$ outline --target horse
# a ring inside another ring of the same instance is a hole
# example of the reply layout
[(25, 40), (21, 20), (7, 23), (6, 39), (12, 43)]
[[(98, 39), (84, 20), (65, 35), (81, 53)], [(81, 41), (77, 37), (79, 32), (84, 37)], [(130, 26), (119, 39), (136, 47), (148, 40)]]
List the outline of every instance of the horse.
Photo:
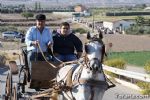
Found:
[[(77, 63), (70, 64), (66, 65), (59, 70), (56, 76), (56, 82), (57, 84), (55, 88), (55, 93), (54, 91), (51, 97), (54, 98), (50, 100), (102, 100), (104, 93), (108, 88), (108, 83), (106, 82), (106, 78), (103, 71), (102, 64), (103, 59), (105, 51), (105, 47), (104, 44), (101, 39), (101, 34), (92, 37), (89, 32), (87, 35), (88, 42), (87, 42), (84, 44), (85, 56), (77, 61)], [(56, 93), (57, 90), (57, 95)]]

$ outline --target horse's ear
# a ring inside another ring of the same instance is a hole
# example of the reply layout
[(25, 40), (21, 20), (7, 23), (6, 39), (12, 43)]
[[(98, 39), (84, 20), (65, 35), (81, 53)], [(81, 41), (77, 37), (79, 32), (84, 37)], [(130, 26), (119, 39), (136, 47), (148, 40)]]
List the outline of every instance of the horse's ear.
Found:
[(86, 43), (85, 45), (84, 49), (85, 47), (85, 52), (87, 53), (88, 52), (88, 48)]
[(99, 39), (103, 39), (103, 36), (102, 31), (99, 31)]
[(91, 36), (89, 31), (87, 34), (87, 39), (91, 39)]

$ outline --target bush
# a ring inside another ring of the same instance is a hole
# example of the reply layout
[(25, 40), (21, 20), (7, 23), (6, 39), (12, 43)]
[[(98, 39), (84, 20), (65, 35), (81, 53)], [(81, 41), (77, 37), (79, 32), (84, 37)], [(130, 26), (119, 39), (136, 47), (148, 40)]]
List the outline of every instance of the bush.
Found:
[(6, 61), (6, 57), (4, 55), (0, 55), (0, 66), (5, 65)]
[(136, 83), (138, 84), (137, 85), (142, 89), (141, 93), (144, 95), (150, 95), (150, 83), (140, 81)]
[(30, 17), (33, 17), (35, 15), (33, 13), (29, 12), (24, 12), (20, 14), (27, 19)]
[(125, 60), (124, 60), (120, 58), (118, 59), (117, 57), (116, 59), (112, 59), (108, 60), (105, 61), (104, 64), (109, 66), (114, 67), (121, 69), (125, 69), (125, 64), (126, 64)]
[(9, 26), (5, 27), (6, 26), (1, 26), (0, 28), (0, 32), (11, 31), (17, 31), (17, 27), (13, 26)]
[(116, 74), (108, 71), (103, 71), (108, 75), (112, 77), (110, 78), (114, 78), (115, 76), (115, 78), (119, 76), (119, 75)]
[[(115, 58), (117, 59), (113, 59), (107, 60), (105, 61), (104, 64), (109, 66), (121, 69), (125, 69), (125, 64), (126, 62), (122, 59), (121, 59)], [(105, 71), (105, 73), (113, 77), (118, 77), (118, 75), (114, 73), (107, 71)]]
[(82, 34), (84, 33), (88, 33), (87, 32), (85, 29), (81, 28), (78, 28), (72, 31), (74, 31), (74, 32)]
[(146, 73), (150, 74), (150, 61), (149, 61), (145, 64), (144, 68), (146, 72)]
[(125, 30), (126, 32), (126, 34), (138, 35), (145, 34), (149, 34), (150, 31), (149, 26), (147, 26), (143, 24), (144, 25), (134, 25)]

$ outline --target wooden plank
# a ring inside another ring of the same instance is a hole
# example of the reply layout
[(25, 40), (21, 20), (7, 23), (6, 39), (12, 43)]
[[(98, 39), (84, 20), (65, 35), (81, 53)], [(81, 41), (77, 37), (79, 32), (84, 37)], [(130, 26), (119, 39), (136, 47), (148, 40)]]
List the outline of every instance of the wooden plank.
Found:
[(53, 82), (50, 81), (55, 78), (57, 73), (59, 69), (60, 68), (54, 68), (51, 66), (45, 61), (33, 61), (32, 64), (31, 79), (30, 88), (40, 88), (38, 89), (45, 88), (43, 89), (48, 88), (50, 88)]

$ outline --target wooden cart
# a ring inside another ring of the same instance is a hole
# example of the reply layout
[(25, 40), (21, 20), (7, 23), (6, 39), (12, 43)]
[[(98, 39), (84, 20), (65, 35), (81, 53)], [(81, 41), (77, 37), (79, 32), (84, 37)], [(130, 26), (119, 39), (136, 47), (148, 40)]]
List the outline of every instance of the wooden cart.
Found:
[[(22, 54), (18, 57), (23, 59), (23, 64), (21, 65), (17, 65), (15, 61), (10, 61), (9, 64), (9, 69), (6, 81), (5, 94), (5, 100), (21, 100), (19, 99), (24, 98), (23, 100), (28, 100), (29, 98), (26, 97), (29, 97), (33, 96), (32, 95), (32, 94), (36, 94), (37, 90), (39, 93), (39, 91), (43, 91), (43, 90), (51, 88), (53, 85), (54, 80), (56, 76), (57, 72), (59, 69), (60, 68), (55, 68), (51, 66), (45, 61), (37, 61), (31, 62), (32, 66), (31, 72), (32, 74), (30, 75), (27, 59), (27, 54), (26, 47), (22, 47)], [(13, 82), (13, 75), (18, 75), (18, 82), (16, 83)], [(36, 92), (31, 92), (27, 90), (29, 89), (35, 89), (36, 91)], [(60, 65), (51, 61), (50, 63), (54, 64), (56, 66)], [(46, 96), (44, 100), (47, 99)], [(24, 95), (28, 95), (29, 96), (25, 97), (27, 96)], [(30, 95), (29, 95), (27, 94), (31, 94)]]

